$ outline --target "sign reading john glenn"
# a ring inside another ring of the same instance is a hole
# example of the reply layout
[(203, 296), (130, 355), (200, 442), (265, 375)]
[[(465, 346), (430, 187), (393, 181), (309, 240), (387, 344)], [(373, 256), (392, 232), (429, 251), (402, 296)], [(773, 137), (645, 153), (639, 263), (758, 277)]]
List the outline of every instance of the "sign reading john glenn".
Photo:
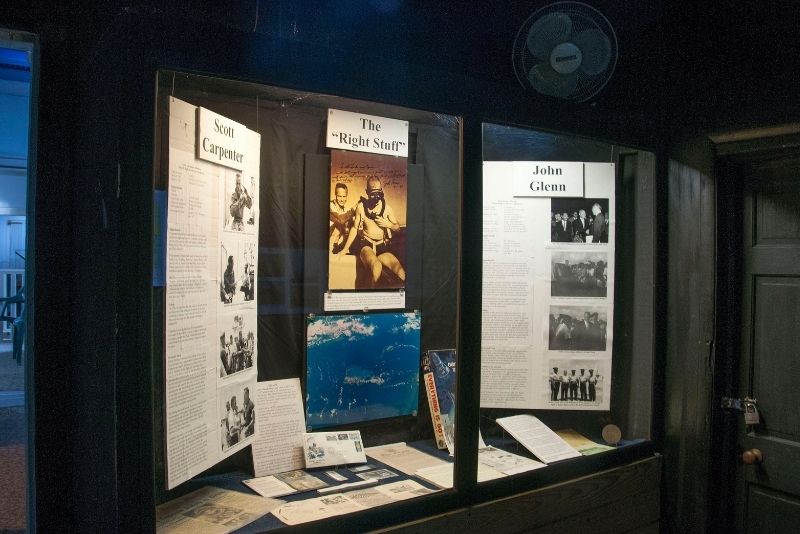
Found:
[(584, 162), (525, 161), (512, 162), (513, 197), (584, 197)]

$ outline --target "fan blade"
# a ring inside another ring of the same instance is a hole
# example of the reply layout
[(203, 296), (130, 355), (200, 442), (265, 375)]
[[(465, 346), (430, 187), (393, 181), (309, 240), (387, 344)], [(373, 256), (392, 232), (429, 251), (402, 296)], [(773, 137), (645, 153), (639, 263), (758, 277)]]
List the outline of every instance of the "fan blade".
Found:
[(572, 21), (569, 16), (564, 13), (557, 12), (548, 14), (535, 21), (528, 32), (527, 41), (527, 48), (537, 58), (544, 61), (549, 60), (550, 54), (553, 48), (566, 40), (572, 31)]
[(559, 98), (566, 99), (576, 91), (578, 86), (578, 77), (575, 73), (569, 74), (560, 74), (555, 71), (546, 63), (539, 63), (530, 69), (528, 79), (534, 89), (543, 94)]
[(575, 35), (572, 41), (582, 52), (582, 62), (580, 67), (586, 74), (593, 75), (599, 74), (607, 68), (611, 60), (611, 43), (607, 36), (601, 31), (597, 29), (589, 29), (580, 32)]

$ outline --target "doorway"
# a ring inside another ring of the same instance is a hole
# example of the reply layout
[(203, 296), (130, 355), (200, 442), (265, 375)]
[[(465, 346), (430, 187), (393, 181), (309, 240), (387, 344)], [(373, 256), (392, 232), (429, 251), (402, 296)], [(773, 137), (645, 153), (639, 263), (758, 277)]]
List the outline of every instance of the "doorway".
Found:
[(25, 348), (29, 345), (29, 320), (30, 301), (26, 288), (31, 259), (26, 246), (30, 196), (29, 184), (32, 179), (30, 135), (35, 83), (34, 78), (35, 37), (29, 34), (0, 29), (0, 430), (0, 524), (0, 531), (11, 533), (24, 532), (32, 526), (28, 518), (30, 514), (32, 459), (28, 430), (32, 415), (29, 409), (32, 395), (29, 387), (32, 353)]
[[(736, 146), (720, 147), (720, 152), (726, 152), (719, 162), (718, 232), (718, 259), (717, 338), (720, 342), (716, 373), (717, 407), (713, 452), (717, 452), (716, 469), (719, 486), (716, 498), (718, 517), (727, 519), (726, 531), (751, 534), (795, 531), (800, 523), (800, 343), (800, 138), (772, 138), (747, 143), (746, 150), (739, 151)], [(737, 399), (751, 398), (758, 413), (758, 423), (748, 424), (738, 406), (721, 409), (722, 396)]]

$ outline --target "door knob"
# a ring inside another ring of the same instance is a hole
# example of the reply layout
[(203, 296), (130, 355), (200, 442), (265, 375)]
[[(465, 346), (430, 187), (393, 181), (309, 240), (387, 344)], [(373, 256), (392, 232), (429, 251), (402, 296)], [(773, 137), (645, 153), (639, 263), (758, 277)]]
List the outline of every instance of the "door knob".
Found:
[(761, 451), (757, 448), (753, 448), (743, 452), (741, 456), (742, 462), (747, 465), (760, 464), (763, 460), (763, 456)]

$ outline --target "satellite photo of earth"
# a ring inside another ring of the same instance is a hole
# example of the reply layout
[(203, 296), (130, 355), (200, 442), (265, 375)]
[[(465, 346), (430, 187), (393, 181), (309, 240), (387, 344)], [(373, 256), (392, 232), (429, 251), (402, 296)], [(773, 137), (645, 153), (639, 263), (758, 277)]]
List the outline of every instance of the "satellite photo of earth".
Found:
[(313, 429), (405, 415), (415, 415), (418, 407), (420, 348), (420, 317), (418, 313), (377, 313), (361, 315), (318, 316), (309, 320), (307, 332), (307, 373), (306, 424)]

